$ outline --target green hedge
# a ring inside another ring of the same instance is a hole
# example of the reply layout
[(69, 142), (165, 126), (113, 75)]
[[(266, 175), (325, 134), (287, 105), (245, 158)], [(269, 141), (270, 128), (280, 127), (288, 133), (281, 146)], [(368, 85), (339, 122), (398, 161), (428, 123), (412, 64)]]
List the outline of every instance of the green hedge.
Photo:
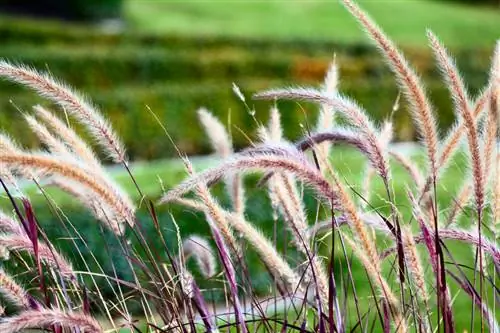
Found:
[[(41, 69), (49, 69), (55, 76), (60, 77), (82, 90), (93, 88), (109, 88), (132, 83), (137, 84), (171, 81), (176, 82), (225, 79), (230, 80), (238, 80), (244, 78), (272, 78), (294, 83), (309, 82), (317, 82), (321, 80), (333, 53), (317, 51), (311, 55), (308, 51), (265, 50), (265, 54), (238, 47), (223, 47), (216, 49), (190, 49), (176, 46), (164, 47), (150, 47), (143, 49), (135, 45), (125, 45), (118, 47), (95, 46), (84, 44), (79, 46), (66, 47), (56, 46), (6, 45), (0, 51), (0, 57), (17, 62), (22, 62)], [(378, 79), (392, 76), (380, 56), (373, 50), (359, 54), (340, 49), (337, 54), (344, 81), (355, 81), (359, 79)], [(491, 55), (490, 50), (457, 51), (458, 63), (471, 86), (475, 87), (484, 81)], [(437, 79), (438, 75), (429, 50), (409, 50), (408, 54), (410, 61), (416, 65), (421, 75), (428, 79)], [(5, 90), (12, 86), (1, 83), (0, 89)]]
[[(210, 148), (197, 119), (196, 109), (201, 106), (208, 107), (225, 123), (230, 113), (234, 142), (237, 147), (248, 146), (247, 138), (236, 129), (237, 127), (252, 137), (255, 133), (256, 125), (240, 101), (236, 98), (231, 90), (231, 80), (221, 82), (207, 81), (198, 83), (164, 84), (149, 86), (130, 86), (104, 92), (95, 91), (89, 94), (107, 115), (122, 138), (132, 159), (151, 159), (171, 156), (175, 156), (175, 151), (146, 107), (150, 107), (166, 127), (180, 149), (190, 154), (207, 153)], [(355, 82), (346, 82), (341, 85), (342, 91), (359, 101), (374, 119), (381, 121), (388, 117), (398, 93), (398, 89), (393, 81), (362, 80)], [(31, 93), (7, 94), (0, 93), (0, 126), (9, 133), (24, 133), (18, 138), (27, 146), (37, 146), (37, 141), (26, 127), (17, 108), (29, 111), (32, 104), (45, 102)], [(283, 120), (285, 133), (292, 139), (296, 139), (303, 133), (299, 123), (305, 123), (303, 107), (306, 111), (307, 123), (314, 124), (317, 112), (317, 106), (306, 103), (297, 104), (293, 102), (279, 102)], [(430, 91), (432, 100), (436, 106), (439, 123), (442, 129), (449, 127), (454, 122), (454, 116), (450, 107), (450, 100), (447, 89), (439, 83), (427, 84)], [(398, 139), (407, 140), (413, 139), (416, 133), (409, 114), (403, 106), (394, 116), (396, 134)], [(259, 80), (243, 81), (239, 82), (247, 95), (264, 89), (284, 85), (282, 81)], [(260, 101), (249, 101), (250, 105), (255, 107), (257, 120), (266, 122), (271, 103)]]
[[(220, 38), (196, 39), (177, 36), (109, 35), (77, 27), (70, 28), (57, 24), (37, 25), (30, 21), (19, 23), (19, 28), (15, 29), (12, 21), (0, 21), (0, 57), (48, 70), (80, 91), (90, 96), (110, 119), (124, 140), (133, 159), (146, 159), (172, 156), (173, 149), (162, 136), (162, 132), (145, 107), (149, 105), (165, 124), (181, 149), (190, 154), (206, 153), (208, 149), (197, 122), (195, 111), (199, 106), (207, 106), (223, 119), (227, 119), (230, 111), (236, 146), (246, 146), (246, 139), (236, 130), (236, 126), (250, 135), (255, 127), (250, 117), (231, 91), (231, 82), (236, 82), (248, 96), (260, 90), (289, 85), (316, 85), (321, 82), (334, 50), (337, 54), (341, 75), (341, 91), (359, 100), (375, 120), (382, 120), (389, 114), (398, 92), (391, 74), (386, 65), (374, 48), (363, 45), (339, 45), (321, 42), (277, 42)], [(36, 146), (36, 141), (21, 121), (16, 106), (28, 111), (34, 103), (44, 102), (25, 89), (1, 80), (0, 85), (0, 126), (13, 133), (23, 133), (23, 143)], [(453, 121), (450, 99), (435, 68), (430, 50), (407, 49), (406, 53), (426, 81), (431, 97), (437, 107), (438, 122), (444, 131)], [(478, 91), (486, 82), (491, 50), (460, 50), (456, 52), (458, 63), (472, 92)], [(285, 132), (295, 139), (301, 134), (299, 123), (304, 122), (303, 114), (297, 104), (282, 102)], [(403, 109), (395, 115), (397, 139), (408, 140), (415, 138), (415, 132), (408, 115)], [(258, 120), (266, 120), (269, 103), (250, 101), (256, 107)], [(316, 108), (306, 104), (308, 111), (308, 122), (314, 123)]]

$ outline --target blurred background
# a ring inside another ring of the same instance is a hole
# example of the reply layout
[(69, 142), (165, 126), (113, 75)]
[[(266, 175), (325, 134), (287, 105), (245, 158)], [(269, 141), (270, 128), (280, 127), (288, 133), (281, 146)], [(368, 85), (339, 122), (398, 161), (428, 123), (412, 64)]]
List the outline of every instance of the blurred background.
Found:
[[(133, 170), (141, 189), (154, 201), (162, 192), (162, 186), (172, 187), (185, 177), (182, 165), (169, 159), (176, 156), (174, 149), (148, 108), (157, 115), (181, 150), (189, 154), (201, 155), (210, 152), (209, 144), (197, 120), (196, 109), (204, 105), (229, 126), (236, 147), (248, 146), (248, 137), (254, 137), (256, 124), (244, 105), (233, 93), (231, 86), (234, 81), (241, 89), (259, 121), (267, 121), (270, 102), (253, 102), (250, 95), (259, 90), (289, 85), (319, 85), (335, 53), (340, 70), (340, 90), (359, 101), (376, 120), (385, 120), (390, 114), (399, 91), (389, 70), (356, 23), (335, 0), (243, 1), (50, 0), (1, 0), (0, 5), (0, 57), (49, 71), (91, 98), (110, 119), (124, 141), (131, 159), (146, 162), (133, 165)], [(427, 46), (426, 29), (431, 28), (455, 54), (473, 96), (485, 85), (494, 44), (500, 36), (500, 0), (358, 0), (361, 4), (403, 49), (410, 61), (424, 78), (434, 104), (442, 132), (454, 122), (449, 95), (434, 65), (431, 51)], [(53, 197), (68, 219), (86, 238), (86, 245), (81, 247), (82, 258), (93, 267), (94, 255), (107, 273), (117, 272), (118, 277), (131, 279), (129, 267), (123, 258), (116, 238), (105, 230), (100, 230), (91, 215), (68, 196), (52, 191)], [(38, 143), (22, 119), (21, 111), (29, 112), (35, 103), (49, 104), (24, 88), (0, 80), (0, 127), (27, 146), (37, 147)], [(29, 193), (38, 217), (48, 235), (78, 265), (80, 257), (65, 231), (67, 221), (60, 216), (41, 194), (34, 190)], [(183, 237), (192, 233), (208, 234), (204, 218), (181, 207), (156, 207), (168, 244), (176, 244), (173, 216), (177, 219)], [(312, 105), (280, 102), (285, 133), (291, 140), (301, 136), (303, 122), (314, 123), (317, 109)], [(248, 190), (248, 218), (270, 235), (274, 224), (270, 205), (262, 189)], [(333, 161), (334, 165), (348, 180), (357, 181), (363, 173), (364, 159), (360, 155), (343, 153), (342, 157)], [(414, 128), (403, 103), (393, 118), (398, 141), (415, 140)], [(268, 292), (270, 278), (252, 250), (245, 253), (251, 266), (255, 288), (263, 293)], [(152, 236), (151, 244), (163, 248), (146, 209), (140, 208), (138, 215), (145, 232)], [(110, 169), (118, 181), (139, 202), (139, 197), (126, 173)], [(444, 186), (453, 187), (464, 172), (457, 171)], [(309, 211), (316, 211), (314, 196), (308, 195), (305, 200)], [(194, 159), (195, 166), (217, 162), (213, 160)], [(12, 210), (9, 201), (3, 200), (0, 205), (6, 211)], [(397, 194), (404, 198), (404, 186), (400, 187)], [(404, 171), (396, 171), (397, 177), (404, 177)], [(223, 188), (215, 187), (215, 193), (220, 195)], [(359, 288), (367, 288), (361, 278)], [(227, 205), (228, 199), (222, 196), (221, 202)], [(450, 192), (443, 197), (451, 201)]]
[[(398, 92), (389, 71), (354, 21), (336, 1), (267, 1), (71, 0), (2, 0), (0, 4), (0, 57), (50, 71), (93, 99), (109, 117), (125, 141), (130, 157), (135, 160), (156, 159), (173, 156), (175, 151), (147, 110), (146, 104), (157, 114), (181, 149), (190, 154), (207, 153), (209, 148), (197, 123), (195, 110), (203, 105), (247, 134), (254, 133), (255, 125), (242, 104), (231, 91), (231, 83), (235, 82), (249, 98), (256, 90), (292, 84), (319, 84), (335, 52), (340, 67), (342, 91), (359, 100), (377, 120), (388, 116)], [(411, 61), (426, 80), (431, 96), (439, 111), (439, 124), (445, 130), (453, 121), (446, 89), (441, 85), (426, 40), (426, 28), (431, 28), (455, 54), (471, 90), (475, 92), (485, 84), (489, 61), (495, 40), (500, 37), (500, 0), (360, 0), (361, 4), (405, 51)], [(0, 126), (15, 133), (25, 132), (18, 109), (29, 110), (33, 104), (42, 101), (25, 89), (3, 82), (0, 86)], [(300, 135), (304, 113), (295, 103), (282, 103), (286, 134), (294, 138)], [(397, 140), (410, 140), (416, 137), (407, 113), (403, 111), (395, 115)], [(255, 106), (258, 120), (266, 120), (269, 105), (250, 101), (250, 107)], [(233, 131), (235, 144), (240, 147), (249, 143), (239, 131)], [(23, 143), (36, 146), (36, 139), (26, 132)], [(315, 108), (306, 114), (314, 120)]]

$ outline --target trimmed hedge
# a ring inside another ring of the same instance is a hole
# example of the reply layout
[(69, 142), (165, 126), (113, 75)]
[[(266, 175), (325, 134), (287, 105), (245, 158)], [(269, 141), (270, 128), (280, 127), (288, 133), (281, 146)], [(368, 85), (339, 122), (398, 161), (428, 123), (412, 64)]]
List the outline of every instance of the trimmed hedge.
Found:
[[(398, 92), (390, 72), (374, 48), (364, 45), (340, 45), (322, 42), (278, 42), (221, 38), (183, 38), (179, 36), (148, 36), (137, 34), (106, 35), (96, 30), (57, 24), (37, 24), (32, 21), (6, 20), (0, 22), (0, 57), (48, 70), (80, 91), (90, 96), (110, 119), (123, 137), (133, 159), (147, 159), (173, 156), (174, 151), (164, 138), (162, 132), (145, 106), (149, 105), (165, 124), (181, 149), (190, 154), (206, 153), (209, 149), (202, 134), (194, 110), (204, 105), (226, 120), (230, 111), (235, 143), (240, 147), (247, 143), (236, 127), (250, 134), (254, 129), (252, 119), (231, 91), (231, 82), (236, 82), (249, 97), (255, 91), (294, 84), (317, 85), (321, 82), (334, 51), (336, 51), (341, 73), (341, 91), (359, 100), (367, 109), (374, 119), (381, 120), (388, 116)], [(36, 145), (36, 139), (25, 129), (16, 107), (29, 111), (33, 104), (44, 102), (32, 93), (8, 82), (0, 82), (0, 126), (13, 133), (27, 133), (21, 138), (26, 145)], [(406, 49), (406, 54), (424, 78), (437, 109), (438, 122), (444, 131), (453, 121), (450, 99), (435, 68), (430, 50)], [(478, 91), (486, 81), (491, 50), (460, 50), (456, 53), (458, 63), (472, 92)], [(300, 136), (299, 122), (305, 122), (303, 113), (296, 103), (282, 102), (285, 132), (293, 138)], [(415, 130), (404, 108), (395, 115), (396, 139), (406, 140), (415, 139)], [(266, 119), (269, 103), (251, 101), (257, 109), (257, 118), (262, 121)], [(304, 104), (307, 108), (308, 122), (314, 123), (316, 107)]]
[[(137, 84), (148, 84), (169, 81), (177, 82), (221, 79), (234, 80), (245, 78), (273, 78), (297, 83), (304, 82), (317, 82), (321, 80), (333, 53), (319, 50), (312, 54), (298, 50), (291, 51), (274, 49), (264, 50), (265, 54), (233, 46), (226, 46), (215, 49), (187, 49), (173, 45), (169, 47), (149, 47), (144, 49), (133, 45), (123, 45), (119, 47), (92, 46), (85, 44), (78, 46), (69, 47), (56, 46), (6, 45), (0, 51), (0, 57), (18, 62), (22, 62), (41, 69), (48, 69), (56, 76), (64, 79), (81, 89), (87, 89), (93, 87), (105, 88), (132, 83)], [(358, 53), (342, 49), (338, 50), (332, 45), (331, 50), (337, 51), (338, 61), (345, 81), (354, 81), (358, 79), (376, 79), (392, 77), (380, 56), (373, 50)], [(458, 64), (470, 83), (473, 87), (484, 80), (491, 55), (490, 50), (456, 51)], [(407, 50), (410, 60), (424, 77), (431, 79), (439, 78), (429, 50)], [(2, 91), (11, 85), (1, 84)]]
[[(206, 81), (201, 83), (163, 84), (148, 86), (131, 86), (105, 91), (93, 91), (88, 94), (105, 112), (125, 142), (129, 155), (133, 159), (152, 159), (162, 157), (175, 156), (175, 151), (146, 107), (148, 105), (164, 124), (180, 149), (189, 154), (207, 153), (211, 149), (199, 124), (195, 110), (202, 105), (214, 112), (221, 120), (226, 121), (230, 113), (234, 143), (238, 147), (248, 146), (248, 141), (238, 128), (252, 137), (256, 128), (255, 124), (243, 105), (234, 95), (231, 89), (231, 81)], [(346, 82), (341, 85), (341, 90), (361, 103), (375, 120), (381, 121), (390, 115), (393, 104), (398, 94), (398, 89), (392, 80), (362, 80), (355, 82)], [(37, 140), (27, 129), (17, 109), (30, 110), (31, 105), (45, 102), (32, 93), (10, 94), (0, 94), (0, 123), (4, 130), (11, 133), (23, 133), (23, 136), (16, 135), (26, 146), (37, 146)], [(306, 109), (307, 124), (314, 124), (318, 107), (307, 103), (279, 102), (286, 135), (291, 138), (296, 139), (303, 133), (300, 124), (305, 122), (303, 109)], [(440, 126), (444, 129), (451, 125), (454, 119), (447, 90), (439, 83), (428, 84), (432, 100), (436, 106)], [(403, 103), (402, 109), (394, 114), (395, 129), (398, 139), (411, 141), (415, 136), (415, 128)], [(285, 84), (281, 81), (262, 80), (240, 81), (244, 92), (249, 96), (254, 92)], [(256, 118), (261, 122), (267, 121), (269, 102), (257, 101), (250, 101), (257, 111)]]

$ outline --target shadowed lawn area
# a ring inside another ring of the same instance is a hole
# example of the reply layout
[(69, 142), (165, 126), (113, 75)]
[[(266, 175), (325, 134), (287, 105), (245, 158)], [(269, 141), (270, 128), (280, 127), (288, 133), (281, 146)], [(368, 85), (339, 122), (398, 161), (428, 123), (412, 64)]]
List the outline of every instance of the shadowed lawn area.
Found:
[[(125, 2), (125, 15), (135, 29), (159, 34), (172, 33), (199, 36), (232, 36), (284, 40), (302, 39), (311, 40), (324, 40), (348, 43), (367, 43), (367, 38), (337, 0), (324, 1), (177, 1), (129, 0)], [(499, 36), (500, 23), (500, 12), (498, 8), (466, 5), (450, 1), (411, 0), (407, 1), (387, 0), (383, 1), (361, 0), (360, 5), (365, 8), (393, 39), (400, 44), (418, 46), (427, 45), (425, 30), (430, 27), (449, 47), (474, 46), (491, 46)]]

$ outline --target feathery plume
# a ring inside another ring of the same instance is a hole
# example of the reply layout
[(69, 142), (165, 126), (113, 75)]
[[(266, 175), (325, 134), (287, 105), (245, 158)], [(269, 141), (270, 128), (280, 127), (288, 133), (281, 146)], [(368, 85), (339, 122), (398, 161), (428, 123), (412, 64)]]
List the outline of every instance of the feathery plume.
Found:
[[(0, 162), (8, 165), (12, 167), (31, 168), (73, 180), (90, 190), (97, 195), (108, 205), (116, 210), (122, 220), (128, 222), (132, 227), (135, 220), (134, 211), (135, 209), (121, 198), (117, 196), (113, 190), (97, 181), (94, 176), (88, 173), (83, 169), (71, 163), (61, 161), (53, 157), (32, 155), (25, 153), (16, 153), (18, 154), (0, 155)], [(121, 227), (115, 224), (112, 224), (107, 226), (117, 234), (122, 234)]]
[(194, 210), (199, 211), (203, 211), (204, 209), (204, 205), (200, 202), (196, 200), (192, 199), (184, 198), (178, 198), (172, 201), (172, 202), (177, 204), (182, 205)]
[(484, 202), (484, 179), (477, 127), (474, 115), (471, 109), (468, 95), (465, 86), (453, 60), (448, 54), (446, 50), (435, 36), (429, 30), (428, 36), (431, 46), (434, 52), (440, 69), (446, 81), (452, 96), (457, 113), (463, 118), (471, 157), (472, 171), (474, 179), (473, 184), (477, 209), (482, 210)]
[(438, 137), (435, 118), (431, 107), (420, 79), (414, 71), (409, 65), (402, 54), (393, 43), (370, 17), (355, 4), (350, 0), (342, 0), (343, 4), (349, 11), (359, 22), (377, 45), (381, 52), (388, 62), (392, 70), (396, 76), (399, 84), (403, 89), (404, 95), (410, 104), (413, 117), (427, 150), (431, 175), (437, 175), (437, 157)]
[[(337, 63), (336, 58), (336, 54), (334, 54), (333, 58), (329, 65), (328, 70), (324, 78), (323, 84), (323, 88), (322, 86), (324, 92), (329, 95), (333, 95), (337, 93), (338, 89), (339, 76), (339, 72)], [(330, 128), (329, 124), (326, 128)]]
[[(42, 261), (56, 271), (62, 274), (63, 276), (73, 278), (75, 274), (70, 263), (60, 254), (56, 250), (41, 242), (38, 242), (38, 255)], [(30, 255), (35, 256), (35, 251), (33, 247), (33, 243), (27, 235), (11, 234), (0, 235), (0, 248), (10, 251), (27, 251)]]
[(422, 301), (427, 302), (429, 298), (425, 280), (424, 270), (418, 253), (416, 248), (416, 244), (410, 227), (404, 227), (402, 232), (405, 255), (406, 260), (407, 258), (407, 264), (408, 268), (412, 275), (417, 289), (417, 295)]
[(220, 156), (224, 158), (228, 157), (233, 151), (232, 147), (232, 143), (230, 138), (225, 128), (216, 117), (213, 116), (208, 110), (204, 108), (200, 108), (197, 112), (200, 121), (204, 129), (206, 134), (209, 138), (212, 146), (216, 153)]
[[(218, 155), (223, 158), (227, 158), (232, 154), (233, 150), (231, 139), (225, 128), (216, 117), (214, 117), (206, 108), (200, 108), (198, 111), (198, 116), (202, 124), (206, 134), (210, 139), (212, 146), (216, 153)], [(232, 200), (234, 210), (240, 213), (243, 213), (245, 204), (244, 199), (244, 192), (242, 179), (238, 175), (232, 174), (228, 174), (225, 178), (225, 183)]]
[(41, 142), (46, 145), (49, 151), (56, 155), (60, 155), (66, 157), (72, 158), (72, 154), (68, 150), (67, 146), (53, 135), (49, 131), (49, 130), (34, 117), (27, 114), (25, 114), (24, 117), (28, 124), (31, 129)]
[(344, 233), (343, 237), (346, 243), (350, 246), (354, 253), (360, 260), (377, 287), (380, 289), (382, 296), (386, 298), (391, 307), (392, 307), (399, 312), (399, 302), (396, 296), (395, 296), (386, 280), (382, 276), (378, 264), (373, 262), (369, 256), (367, 256), (366, 252), (362, 251), (356, 242), (346, 235)]
[(269, 136), (268, 140), (275, 142), (279, 142), (282, 141), (283, 137), (283, 132), (281, 124), (281, 115), (278, 108), (274, 105), (270, 110), (270, 116), (268, 126), (268, 130)]
[(229, 213), (226, 213), (227, 218), (232, 227), (244, 236), (247, 240), (255, 249), (258, 252), (261, 259), (276, 277), (286, 285), (288, 292), (294, 292), (299, 284), (300, 279), (282, 257), (276, 250), (274, 245), (259, 231), (241, 217), (241, 216)]
[[(210, 193), (205, 183), (199, 182), (194, 183), (194, 188), (198, 197), (203, 205), (203, 211), (207, 217), (209, 223), (213, 228), (217, 228), (217, 230), (222, 236), (229, 247), (233, 251), (238, 255), (241, 254), (240, 248), (225, 216), (224, 210), (215, 200)], [(183, 162), (189, 175), (193, 178), (195, 177), (193, 166), (187, 158), (183, 158)], [(172, 201), (170, 200), (162, 200), (160, 203)], [(180, 198), (180, 196), (176, 196), (175, 199)]]
[[(34, 108), (51, 126), (62, 138), (71, 144), (74, 151), (72, 152), (68, 150), (68, 146), (52, 134), (48, 129), (32, 116), (25, 115), (25, 118), (32, 129), (42, 142), (46, 144), (51, 152), (66, 158), (71, 162), (78, 164), (79, 160), (81, 160), (88, 165), (88, 170), (95, 174), (101, 182), (108, 186), (123, 203), (132, 210), (134, 210), (133, 205), (127, 195), (121, 191), (118, 185), (109, 178), (93, 153), (86, 145), (76, 134), (73, 130), (68, 127), (58, 119), (40, 106)], [(96, 217), (105, 223), (113, 225), (114, 224), (120, 225), (120, 222), (114, 221), (117, 215), (110, 208), (103, 204), (83, 187), (68, 181), (67, 179), (54, 179), (51, 183), (79, 199), (82, 203), (89, 208)]]
[(305, 151), (312, 148), (316, 144), (321, 144), (326, 141), (330, 142), (333, 144), (344, 144), (352, 146), (357, 149), (369, 159), (372, 165), (376, 161), (371, 160), (372, 156), (362, 137), (354, 131), (342, 128), (338, 128), (329, 131), (314, 133), (302, 139), (295, 144), (298, 150)]
[[(491, 71), (490, 78), (492, 86), (492, 90), (490, 100), (490, 106), (487, 120), (486, 131), (485, 156), (485, 176), (487, 177), (488, 173), (491, 173), (493, 177), (492, 188), (492, 212), (494, 233), (496, 237), (498, 231), (497, 229), (500, 222), (500, 149), (498, 141), (500, 102), (500, 41), (497, 41), (493, 58), (493, 65)], [(495, 148), (496, 144), (496, 154), (494, 154)], [(493, 166), (493, 170), (490, 171), (491, 166)]]
[[(456, 151), (458, 146), (465, 131), (465, 124), (461, 116), (456, 122), (454, 126), (449, 130), (446, 136), (441, 145), (438, 166), (439, 167), (438, 172), (443, 173), (446, 169), (446, 165), (451, 159), (451, 158)], [(473, 112), (475, 120), (479, 119), (479, 118), (487, 103), (490, 97), (492, 88), (488, 87), (480, 93), (476, 99), (474, 103)]]
[(256, 94), (254, 97), (264, 99), (277, 99), (275, 98), (290, 99), (307, 100), (331, 107), (340, 112), (348, 119), (351, 124), (358, 128), (366, 141), (365, 145), (374, 167), (382, 178), (387, 182), (390, 180), (390, 169), (387, 160), (386, 153), (383, 148), (379, 139), (379, 134), (366, 113), (357, 103), (350, 99), (337, 94), (336, 98), (330, 98), (323, 93), (313, 89), (299, 88), (293, 88), (289, 89), (283, 89), (271, 90)]
[[(390, 235), (391, 232), (387, 226), (381, 218), (377, 214), (369, 213), (361, 213), (360, 211), (359, 215), (362, 222), (368, 227), (372, 228), (376, 231), (383, 233), (385, 235)], [(310, 238), (314, 237), (315, 235), (324, 233), (332, 231), (332, 222), (330, 217), (330, 219), (316, 223), (309, 228), (307, 232)], [(347, 226), (351, 225), (350, 221), (345, 215), (341, 215), (337, 217), (336, 216), (335, 221), (338, 227)]]
[[(232, 242), (232, 246), (237, 249), (237, 245), (229, 229), (229, 225), (245, 237), (260, 255), (261, 259), (276, 277), (280, 279), (287, 287), (288, 291), (292, 292), (297, 288), (299, 280), (293, 271), (285, 261), (281, 257), (271, 243), (256, 229), (240, 215), (227, 213), (218, 205), (209, 193), (205, 186), (201, 184), (197, 191), (200, 198), (205, 203), (205, 212), (218, 227), (224, 227), (222, 234)], [(230, 238), (224, 234), (231, 235)]]
[[(300, 196), (297, 190), (294, 177), (289, 173), (278, 173), (272, 176), (269, 181), (269, 194), (275, 208), (280, 210), (293, 236), (293, 241), (297, 249), (306, 256), (311, 263), (311, 268), (315, 272), (308, 271), (306, 274), (308, 279), (315, 277), (319, 293), (318, 297), (325, 308), (328, 304), (328, 278), (318, 257), (312, 253), (309, 240), (307, 220), (301, 200)], [(276, 143), (282, 141), (282, 131), (279, 112), (277, 108), (273, 107), (270, 113), (270, 118), (267, 131), (264, 127), (261, 132), (261, 137), (264, 143)]]
[[(477, 231), (473, 230), (466, 230), (462, 228), (454, 227), (446, 228), (439, 229), (439, 237), (443, 240), (453, 240), (463, 242), (472, 245), (479, 246), (479, 237)], [(493, 261), (496, 265), (500, 265), (500, 251), (497, 247), (494, 240), (491, 240), (483, 235), (481, 237), (481, 248), (486, 254), (490, 255)], [(428, 227), (426, 227), (422, 234), (414, 237), (414, 241), (418, 244), (423, 243), (427, 246), (432, 244), (433, 231)], [(389, 255), (395, 252), (396, 248), (392, 247), (382, 252), (380, 256), (381, 259), (385, 259)], [(430, 250), (431, 259), (431, 263), (435, 264), (435, 257), (436, 255), (433, 246)]]
[(65, 328), (76, 329), (83, 333), (102, 333), (103, 331), (97, 321), (93, 318), (87, 315), (80, 313), (65, 313), (54, 309), (50, 310), (46, 309), (42, 309), (38, 310), (31, 310), (22, 312), (15, 316), (3, 318), (0, 324), (0, 331), (4, 333), (13, 333), (28, 329), (46, 329), (53, 325), (57, 325)]
[(327, 203), (332, 202), (337, 203), (337, 198), (335, 194), (327, 181), (318, 173), (317, 169), (299, 155), (292, 153), (286, 150), (282, 150), (283, 156), (268, 154), (243, 155), (239, 154), (219, 166), (202, 172), (186, 180), (173, 189), (168, 192), (160, 199), (160, 203), (169, 202), (179, 197), (192, 190), (201, 183), (212, 184), (220, 180), (226, 172), (244, 172), (261, 170), (278, 172), (287, 171), (292, 173), (307, 184), (311, 186), (316, 190), (318, 194), (327, 199)]
[(487, 185), (491, 172), (491, 166), (495, 164), (494, 157), (495, 159), (495, 147), (499, 138), (499, 122), (500, 118), (499, 114), (500, 92), (500, 42), (498, 40), (493, 57), (493, 64), (491, 69), (490, 78), (492, 89), (490, 96), (490, 98), (487, 119), (485, 124), (484, 143), (484, 180)]
[(470, 230), (470, 231), (459, 228), (451, 228), (447, 229), (439, 229), (439, 236), (444, 239), (452, 239), (462, 241), (475, 246), (481, 246), (482, 250), (490, 254), (493, 260), (496, 265), (500, 265), (500, 249), (496, 245), (494, 240), (490, 240), (483, 235), (479, 236), (477, 230)]
[(20, 150), (17, 144), (9, 135), (2, 133), (0, 133), (0, 152), (4, 153), (13, 152)]
[[(12, 153), (23, 152), (22, 151), (17, 144), (9, 135), (0, 132), (0, 154), (7, 154)], [(0, 163), (0, 176), (4, 180), (13, 185), (20, 191), (17, 183), (15, 175), (13, 173), (13, 169), (4, 163)], [(18, 173), (28, 178), (32, 178), (35, 176), (32, 171), (32, 170), (28, 168), (24, 168), (23, 170), (18, 170)]]
[(4, 214), (0, 209), (0, 231), (6, 233), (19, 234), (23, 234), (24, 230), (20, 223), (18, 222), (13, 218)]
[(80, 201), (94, 216), (96, 218), (106, 224), (114, 225), (118, 225), (121, 230), (122, 228), (120, 218), (112, 207), (102, 202), (99, 198), (94, 195), (92, 191), (88, 191), (85, 187), (75, 182), (62, 177), (56, 177), (52, 179), (48, 185), (53, 185), (57, 187)]
[[(335, 96), (337, 93), (338, 79), (339, 81), (338, 67), (336, 61), (336, 57), (335, 54), (333, 59), (329, 66), (328, 70), (325, 76), (322, 89), (324, 93), (328, 96)], [(320, 109), (316, 126), (316, 131), (323, 131), (333, 127), (335, 112), (335, 110), (331, 107), (322, 103)], [(331, 143), (325, 142), (316, 147), (318, 155), (322, 155), (321, 161), (327, 161), (330, 153)], [(322, 171), (327, 166), (319, 164)]]
[(493, 215), (492, 213), (493, 227), (496, 235), (498, 231), (497, 230), (500, 223), (500, 152), (496, 155), (495, 168), (495, 173), (493, 185), (493, 190), (492, 207)]
[(407, 324), (401, 313), (399, 302), (397, 298), (392, 291), (389, 285), (385, 279), (381, 274), (378, 265), (375, 265), (367, 255), (361, 250), (357, 244), (346, 235), (342, 235), (344, 240), (351, 248), (358, 259), (362, 262), (364, 267), (379, 290), (381, 294), (387, 301), (393, 315), (395, 331), (399, 333), (404, 333), (408, 332)]
[(380, 137), (381, 145), (386, 149), (389, 145), (393, 139), (393, 125), (391, 121), (387, 120), (385, 120), (381, 129), (380, 133)]
[[(6, 273), (3, 269), (0, 269), (0, 293), (13, 304), (17, 306), (18, 308), (29, 309), (31, 308), (31, 303), (27, 292), (20, 285), (15, 282), (13, 278)], [(1, 332), (5, 331), (0, 330)]]
[(3, 60), (0, 60), (0, 75), (6, 79), (26, 86), (32, 89), (42, 96), (47, 98), (66, 110), (83, 124), (84, 124), (96, 141), (113, 160), (117, 163), (124, 162), (126, 158), (124, 147), (108, 122), (93, 105), (80, 95), (48, 74), (44, 74), (22, 65), (17, 66)]
[(380, 274), (380, 261), (374, 241), (368, 232), (360, 216), (352, 199), (333, 170), (329, 169), (330, 175), (332, 179), (344, 213), (354, 230), (356, 237), (360, 244), (364, 254), (368, 259), (373, 267)]
[(90, 147), (77, 135), (75, 131), (54, 115), (40, 105), (33, 106), (33, 108), (37, 116), (45, 122), (52, 130), (55, 133), (70, 147), (75, 155), (84, 162), (94, 167), (101, 168), (101, 164)]
[(287, 225), (293, 236), (293, 241), (298, 251), (304, 254), (311, 265), (311, 269), (315, 271), (307, 273), (309, 279), (314, 277), (317, 284), (320, 299), (324, 307), (327, 306), (329, 297), (328, 278), (326, 273), (323, 268), (321, 260), (313, 252), (310, 242), (309, 234), (307, 232), (309, 228), (303, 206), (296, 188), (293, 177), (288, 174), (281, 173), (273, 176), (269, 183), (270, 190), (277, 200), (281, 211)]
[[(261, 259), (276, 277), (278, 277), (284, 284), (289, 292), (293, 292), (297, 287), (300, 280), (286, 262), (279, 254), (271, 243), (260, 232), (244, 219), (241, 214), (232, 214), (225, 211), (219, 206), (210, 194), (205, 185), (198, 185), (197, 190), (197, 194), (205, 205), (205, 212), (210, 219), (218, 226), (225, 238), (228, 238), (234, 248), (238, 249), (237, 245), (228, 226), (228, 224), (238, 232), (243, 235), (259, 254)], [(189, 174), (193, 174), (191, 164), (186, 160)], [(229, 236), (224, 236), (226, 232)]]
[(183, 248), (184, 260), (187, 260), (190, 256), (194, 257), (203, 276), (207, 278), (214, 276), (216, 272), (217, 266), (215, 257), (211, 247), (207, 241), (203, 238), (199, 236), (195, 235), (191, 235), (188, 239), (184, 240), (182, 247)]
[[(495, 118), (497, 120), (496, 129), (498, 132), (498, 122), (500, 106), (500, 41), (497, 41), (495, 51), (493, 58), (493, 63), (492, 70), (490, 75), (493, 87), (490, 99), (490, 114), (489, 119), (491, 130), (489, 131), (493, 132), (493, 122)], [(496, 238), (498, 231), (498, 227), (500, 223), (500, 149), (497, 142), (497, 149), (496, 157), (493, 157), (493, 162), (494, 166), (493, 175), (494, 178), (492, 188), (492, 208), (493, 214), (492, 214), (494, 234)]]

